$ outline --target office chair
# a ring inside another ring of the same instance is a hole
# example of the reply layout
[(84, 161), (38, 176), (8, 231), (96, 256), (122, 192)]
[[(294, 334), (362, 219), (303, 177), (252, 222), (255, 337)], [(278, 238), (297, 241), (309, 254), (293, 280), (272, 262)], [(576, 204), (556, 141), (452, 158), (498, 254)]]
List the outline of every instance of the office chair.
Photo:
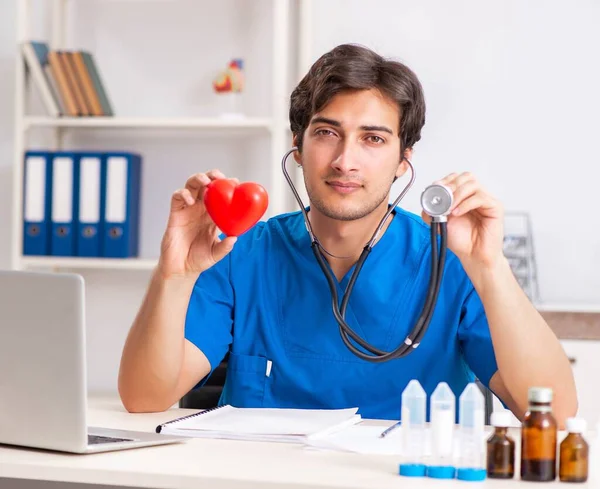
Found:
[(191, 390), (180, 399), (179, 404), (179, 408), (200, 409), (209, 409), (217, 406), (225, 383), (227, 367), (228, 353), (224, 359), (217, 367), (203, 386)]
[(474, 381), (484, 395), (485, 417), (485, 424), (488, 425), (491, 423), (491, 414), (493, 411), (493, 395), (491, 391), (487, 388), (477, 379)]

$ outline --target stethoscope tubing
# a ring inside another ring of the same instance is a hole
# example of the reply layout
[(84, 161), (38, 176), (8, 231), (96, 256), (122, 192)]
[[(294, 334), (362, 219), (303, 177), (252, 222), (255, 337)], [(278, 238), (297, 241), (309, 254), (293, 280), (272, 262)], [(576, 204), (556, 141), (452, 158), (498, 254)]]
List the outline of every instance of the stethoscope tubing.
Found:
[[(433, 219), (430, 228), (431, 250), (431, 269), (427, 292), (421, 314), (415, 325), (402, 344), (392, 351), (388, 352), (375, 347), (359, 336), (345, 321), (345, 314), (353, 288), (361, 270), (377, 239), (380, 232), (389, 216), (411, 187), (415, 179), (414, 167), (410, 161), (405, 158), (411, 170), (411, 176), (410, 180), (383, 217), (372, 237), (363, 249), (344, 292), (340, 306), (336, 280), (328, 265), (322, 252), (320, 243), (314, 234), (304, 205), (286, 169), (287, 158), (299, 148), (294, 147), (285, 154), (282, 160), (282, 169), (285, 177), (299, 205), (304, 218), (306, 227), (311, 239), (311, 248), (329, 286), (332, 300), (332, 310), (338, 326), (342, 340), (348, 349), (359, 358), (375, 363), (379, 363), (403, 357), (415, 350), (420, 344), (427, 330), (433, 315), (437, 301), (442, 280), (445, 262), (447, 246), (447, 224), (445, 219)], [(352, 344), (351, 339), (366, 351), (362, 351)], [(438, 233), (440, 237), (440, 245), (438, 251)]]

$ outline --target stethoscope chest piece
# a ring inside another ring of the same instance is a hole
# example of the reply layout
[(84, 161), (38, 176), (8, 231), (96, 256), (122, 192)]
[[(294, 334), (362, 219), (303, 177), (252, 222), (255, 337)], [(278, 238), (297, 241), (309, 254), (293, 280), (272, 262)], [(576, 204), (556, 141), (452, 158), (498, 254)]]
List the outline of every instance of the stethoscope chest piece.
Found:
[(453, 192), (447, 187), (440, 184), (433, 184), (424, 189), (421, 195), (421, 205), (425, 213), (426, 213), (433, 218), (442, 218), (448, 215), (453, 203)]

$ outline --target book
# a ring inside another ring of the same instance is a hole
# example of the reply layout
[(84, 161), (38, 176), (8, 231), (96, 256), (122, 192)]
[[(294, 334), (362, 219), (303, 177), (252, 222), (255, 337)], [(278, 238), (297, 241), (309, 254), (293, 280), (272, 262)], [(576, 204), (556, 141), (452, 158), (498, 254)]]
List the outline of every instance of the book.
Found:
[(54, 92), (54, 88), (51, 82), (51, 73), (49, 73), (49, 63), (48, 56), (49, 52), (47, 44), (43, 42), (33, 41), (21, 42), (21, 49), (28, 71), (32, 76), (34, 82), (41, 96), (43, 102), (49, 115), (55, 117), (62, 115), (61, 108), (59, 103), (58, 94)]
[(81, 51), (76, 51), (72, 53), (72, 60), (77, 78), (90, 109), (92, 116), (101, 116), (105, 115), (93, 82), (90, 74), (83, 59), (83, 55)]
[(81, 51), (81, 56), (84, 64), (90, 77), (96, 93), (104, 116), (114, 116), (114, 112), (106, 90), (103, 83), (99, 70), (92, 54), (86, 51)]
[(61, 61), (59, 53), (56, 51), (50, 51), (48, 54), (48, 59), (52, 76), (55, 78), (57, 87), (58, 87), (60, 96), (66, 109), (65, 114), (69, 116), (79, 116), (80, 114), (74, 95), (70, 86), (68, 75)]
[(68, 79), (69, 85), (71, 92), (74, 97), (79, 113), (83, 116), (90, 116), (90, 111), (88, 107), (82, 90), (79, 84), (75, 73), (75, 69), (71, 59), (71, 51), (57, 51), (60, 61)]
[(358, 408), (336, 409), (296, 409), (274, 408), (239, 408), (228, 405), (223, 405), (212, 409), (202, 411), (167, 422), (156, 427), (156, 433), (175, 434), (182, 436), (257, 441), (264, 441), (302, 443), (310, 436), (319, 436), (340, 431), (361, 421), (361, 416), (357, 414)]

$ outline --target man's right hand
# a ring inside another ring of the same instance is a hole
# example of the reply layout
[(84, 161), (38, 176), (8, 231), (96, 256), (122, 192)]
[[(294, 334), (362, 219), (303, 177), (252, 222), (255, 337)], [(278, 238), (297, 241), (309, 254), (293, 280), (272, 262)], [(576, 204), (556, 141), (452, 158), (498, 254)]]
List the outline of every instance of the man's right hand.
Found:
[(213, 170), (206, 173), (198, 173), (190, 177), (187, 181), (184, 188), (176, 191), (171, 198), (171, 205), (167, 228), (161, 243), (161, 255), (159, 261), (159, 272), (164, 278), (179, 277), (197, 278), (199, 274), (211, 267), (230, 252), (237, 238), (229, 236), (220, 241), (218, 229), (206, 210), (203, 200), (205, 188), (213, 180), (226, 178), (224, 174), (217, 170)]

